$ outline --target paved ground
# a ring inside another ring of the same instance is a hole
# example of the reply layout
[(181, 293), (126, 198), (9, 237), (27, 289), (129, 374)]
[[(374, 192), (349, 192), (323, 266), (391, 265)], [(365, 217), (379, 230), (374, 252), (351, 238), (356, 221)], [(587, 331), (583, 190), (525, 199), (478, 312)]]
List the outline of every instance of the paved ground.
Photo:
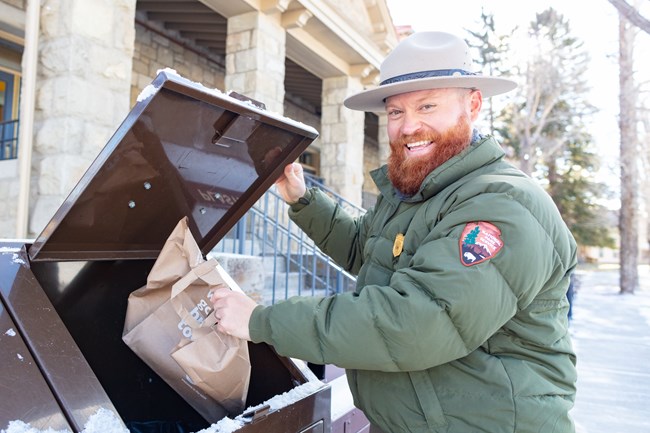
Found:
[(650, 267), (646, 265), (640, 268), (641, 289), (635, 295), (619, 295), (618, 270), (614, 268), (586, 269), (579, 268), (580, 286), (574, 302), (574, 316), (571, 326), (574, 344), (578, 357), (578, 391), (575, 408), (572, 413), (575, 421), (577, 433), (650, 433)]

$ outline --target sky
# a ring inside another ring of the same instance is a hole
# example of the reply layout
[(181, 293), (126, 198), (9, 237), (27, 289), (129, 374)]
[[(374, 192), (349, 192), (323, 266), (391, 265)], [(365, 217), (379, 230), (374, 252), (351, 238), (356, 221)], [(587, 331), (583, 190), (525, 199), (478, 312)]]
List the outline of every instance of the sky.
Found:
[[(467, 38), (467, 27), (475, 30), (481, 28), (480, 20), (481, 8), (494, 16), (497, 32), (505, 34), (517, 26), (526, 29), (535, 18), (535, 14), (552, 7), (562, 14), (569, 22), (573, 35), (582, 40), (591, 57), (591, 66), (587, 78), (592, 88), (589, 98), (590, 102), (599, 109), (593, 120), (591, 133), (603, 164), (603, 169), (613, 176), (618, 169), (619, 140), (617, 119), (618, 111), (618, 68), (617, 63), (618, 41), (618, 14), (614, 7), (606, 0), (581, 1), (577, 0), (527, 0), (523, 1), (505, 0), (461, 0), (451, 1), (429, 0), (386, 0), (395, 25), (411, 25), (415, 31), (438, 30), (454, 33)], [(637, 37), (636, 52), (637, 66), (645, 69), (639, 76), (650, 77), (650, 65), (641, 65), (641, 53), (647, 53), (650, 48), (650, 36), (641, 32)]]

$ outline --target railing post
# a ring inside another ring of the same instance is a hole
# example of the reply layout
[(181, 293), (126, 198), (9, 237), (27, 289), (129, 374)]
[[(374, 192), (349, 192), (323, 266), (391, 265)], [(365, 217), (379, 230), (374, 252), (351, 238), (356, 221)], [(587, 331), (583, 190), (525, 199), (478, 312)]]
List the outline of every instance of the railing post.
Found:
[(238, 254), (245, 255), (246, 232), (247, 214), (244, 215), (237, 224), (237, 230)]
[[(260, 243), (260, 251), (256, 253), (265, 259), (273, 259), (271, 285), (265, 289), (271, 290), (270, 302), (274, 303), (281, 298), (276, 298), (278, 281), (276, 275), (280, 270), (278, 260), (284, 260), (286, 274), (284, 280), (285, 288), (284, 297), (289, 296), (289, 273), (293, 266), (297, 268), (298, 278), (298, 294), (303, 296), (305, 287), (310, 287), (312, 296), (323, 293), (326, 295), (343, 292), (349, 283), (355, 282), (355, 278), (335, 263), (327, 256), (301, 231), (293, 232), (295, 227), (289, 219), (287, 223), (281, 222), (280, 213), (287, 211), (284, 202), (277, 192), (271, 188), (238, 222), (235, 228), (228, 234), (235, 239), (231, 249), (233, 253), (245, 254), (247, 236), (251, 241), (250, 255), (254, 255), (254, 243)], [(338, 203), (346, 206), (355, 217), (365, 211), (347, 202), (329, 191), (328, 194), (333, 194)], [(215, 248), (225, 252), (225, 243), (223, 239)], [(308, 180), (307, 182), (320, 187), (319, 183)]]
[(339, 270), (337, 270), (336, 287), (336, 293), (342, 293), (343, 289), (343, 275), (341, 271)]

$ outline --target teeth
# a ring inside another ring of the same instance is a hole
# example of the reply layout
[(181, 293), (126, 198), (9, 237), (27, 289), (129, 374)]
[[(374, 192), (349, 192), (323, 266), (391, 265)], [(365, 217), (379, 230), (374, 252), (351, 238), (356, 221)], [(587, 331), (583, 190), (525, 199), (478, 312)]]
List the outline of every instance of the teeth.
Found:
[(427, 141), (423, 140), (424, 141), (420, 141), (412, 143), (407, 144), (407, 148), (410, 149), (427, 145), (431, 142)]

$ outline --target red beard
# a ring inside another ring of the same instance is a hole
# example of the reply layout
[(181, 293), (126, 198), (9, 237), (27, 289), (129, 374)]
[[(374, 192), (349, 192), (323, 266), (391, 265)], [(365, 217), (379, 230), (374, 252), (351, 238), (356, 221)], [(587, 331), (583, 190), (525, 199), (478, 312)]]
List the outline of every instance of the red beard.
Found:
[[(441, 133), (431, 131), (410, 136), (402, 136), (391, 142), (391, 153), (388, 160), (388, 175), (389, 179), (396, 189), (406, 196), (411, 196), (415, 194), (428, 174), (448, 160), (468, 147), (471, 141), (471, 125), (467, 115), (460, 115), (456, 125)], [(431, 156), (408, 158), (405, 149), (406, 144), (424, 140), (431, 141), (435, 147)]]

